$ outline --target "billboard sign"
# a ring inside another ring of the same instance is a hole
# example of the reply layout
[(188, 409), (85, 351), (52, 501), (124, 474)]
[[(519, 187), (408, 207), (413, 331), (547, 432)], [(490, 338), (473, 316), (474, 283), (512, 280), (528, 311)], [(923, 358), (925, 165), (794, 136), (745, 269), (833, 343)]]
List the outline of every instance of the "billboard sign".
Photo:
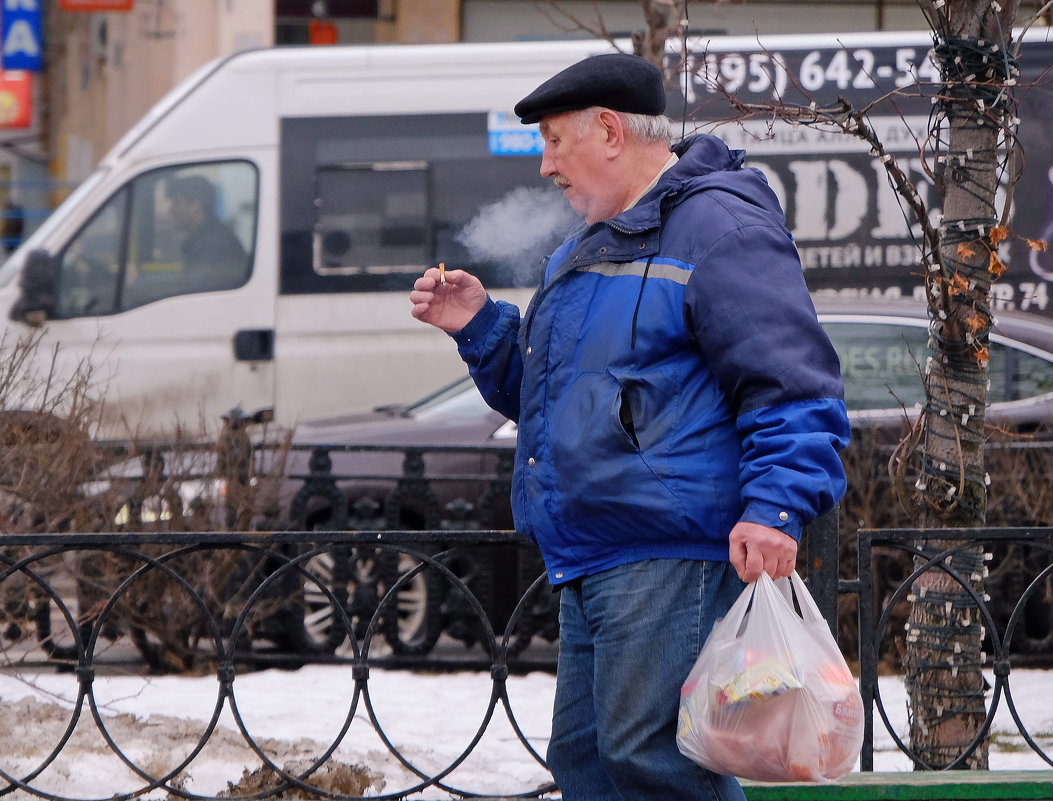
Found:
[[(941, 199), (930, 167), (920, 155), (928, 139), (939, 73), (929, 57), (930, 43), (903, 41), (851, 48), (834, 41), (806, 49), (763, 49), (757, 44), (734, 51), (711, 50), (694, 54), (688, 73), (669, 94), (667, 113), (686, 116), (688, 127), (713, 132), (734, 148), (746, 150), (746, 164), (761, 170), (780, 199), (799, 250), (810, 289), (823, 293), (877, 297), (924, 296), (924, 279), (920, 273), (921, 229), (890, 184), (884, 165), (866, 143), (831, 126), (796, 124), (768, 117), (742, 120), (728, 101), (728, 95), (745, 104), (771, 104), (776, 97), (789, 106), (835, 106), (843, 97), (856, 109), (870, 108), (866, 119), (882, 144), (906, 172), (937, 225)], [(1021, 122), (1018, 135), (1027, 165), (1014, 193), (1009, 228), (1016, 236), (1003, 244), (1002, 258), (1010, 267), (992, 288), (992, 305), (997, 309), (1016, 309), (1053, 315), (1053, 253), (1030, 250), (1025, 240), (1050, 240), (1053, 234), (1053, 96), (1049, 91), (1053, 41), (1024, 42), (1020, 55), (1017, 94)]]
[(5, 70), (0, 72), (0, 130), (29, 128), (32, 121), (32, 72)]

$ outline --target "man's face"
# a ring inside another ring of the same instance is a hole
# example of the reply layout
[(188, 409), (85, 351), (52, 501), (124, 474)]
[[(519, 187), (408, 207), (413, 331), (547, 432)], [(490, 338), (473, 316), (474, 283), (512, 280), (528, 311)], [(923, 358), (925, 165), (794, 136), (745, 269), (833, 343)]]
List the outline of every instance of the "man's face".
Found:
[(609, 163), (604, 146), (607, 134), (598, 119), (593, 118), (582, 136), (579, 113), (569, 112), (543, 117), (539, 127), (545, 142), (540, 171), (542, 176), (552, 178), (555, 185), (561, 189), (572, 208), (590, 224), (616, 215), (620, 209), (612, 207), (608, 169)]
[(191, 229), (200, 221), (199, 208), (200, 204), (189, 198), (180, 195), (176, 195), (171, 198), (170, 207), (172, 219), (178, 231), (187, 231)]

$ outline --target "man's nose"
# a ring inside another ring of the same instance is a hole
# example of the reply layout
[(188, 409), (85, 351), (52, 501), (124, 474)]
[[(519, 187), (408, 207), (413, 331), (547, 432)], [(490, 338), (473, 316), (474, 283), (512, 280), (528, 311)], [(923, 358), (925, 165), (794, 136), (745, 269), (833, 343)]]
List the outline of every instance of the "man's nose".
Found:
[(557, 172), (553, 165), (553, 159), (549, 156), (547, 148), (542, 154), (540, 169), (540, 173), (542, 177), (550, 178), (557, 174)]

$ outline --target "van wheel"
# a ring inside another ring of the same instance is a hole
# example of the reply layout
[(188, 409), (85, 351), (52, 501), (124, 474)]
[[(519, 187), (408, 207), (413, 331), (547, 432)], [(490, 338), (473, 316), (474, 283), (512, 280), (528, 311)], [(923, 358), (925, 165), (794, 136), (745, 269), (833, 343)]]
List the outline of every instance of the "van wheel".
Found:
[[(334, 549), (320, 553), (307, 562), (306, 569), (331, 591), (339, 603), (343, 603), (355, 640), (362, 640), (369, 624), (387, 593), (401, 574), (413, 569), (417, 563), (408, 556), (359, 547)], [(377, 632), (397, 654), (426, 654), (433, 647), (441, 631), (439, 587), (432, 570), (418, 573), (398, 588), (397, 597), (385, 603)], [(305, 632), (308, 638), (330, 652), (349, 651), (346, 625), (335, 612), (332, 600), (312, 581), (305, 585)]]

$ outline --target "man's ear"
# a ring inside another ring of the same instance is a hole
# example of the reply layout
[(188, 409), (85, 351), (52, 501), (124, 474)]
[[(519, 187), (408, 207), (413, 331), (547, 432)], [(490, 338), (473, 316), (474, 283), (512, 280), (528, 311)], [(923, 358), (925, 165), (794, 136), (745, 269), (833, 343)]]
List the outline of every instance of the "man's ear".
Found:
[(625, 131), (623, 122), (620, 116), (615, 112), (604, 108), (598, 113), (596, 121), (604, 135), (604, 145), (611, 156), (617, 155), (625, 147)]

